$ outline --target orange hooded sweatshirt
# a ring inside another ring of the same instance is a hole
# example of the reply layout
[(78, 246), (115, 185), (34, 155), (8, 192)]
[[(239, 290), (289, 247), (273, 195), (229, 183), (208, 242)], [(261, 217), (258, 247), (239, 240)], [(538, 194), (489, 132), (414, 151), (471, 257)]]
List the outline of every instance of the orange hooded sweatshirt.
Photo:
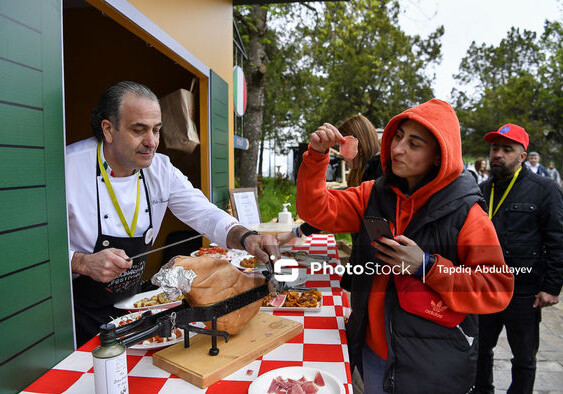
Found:
[[(512, 296), (514, 278), (506, 267), (494, 226), (481, 207), (476, 204), (470, 209), (458, 236), (457, 248), (460, 264), (469, 267), (470, 271), (451, 273), (446, 269), (453, 267), (453, 263), (440, 255), (435, 255), (436, 262), (426, 276), (426, 284), (441, 296), (444, 304), (454, 311), (463, 313), (486, 314), (501, 311), (508, 305)], [(390, 155), (390, 147), (398, 126), (404, 119), (411, 119), (425, 126), (437, 139), (441, 152), (440, 169), (436, 177), (407, 197), (398, 188), (392, 187), (396, 195), (396, 218), (387, 218), (395, 224), (393, 231), (396, 236), (402, 234), (415, 213), (425, 204), (431, 196), (456, 179), (463, 170), (459, 122), (452, 107), (444, 101), (434, 99), (398, 114), (387, 124), (382, 138), (381, 159), (384, 172)], [(304, 155), (297, 180), (297, 212), (301, 218), (315, 227), (331, 232), (358, 232), (371, 194), (374, 181), (367, 181), (357, 187), (344, 190), (326, 190), (325, 174), (329, 159), (329, 154), (316, 152), (311, 147)], [(368, 303), (368, 320), (366, 342), (380, 357), (387, 359), (387, 348), (384, 323), (384, 298), (389, 275), (375, 275)], [(499, 267), (492, 273), (484, 273), (483, 267)]]

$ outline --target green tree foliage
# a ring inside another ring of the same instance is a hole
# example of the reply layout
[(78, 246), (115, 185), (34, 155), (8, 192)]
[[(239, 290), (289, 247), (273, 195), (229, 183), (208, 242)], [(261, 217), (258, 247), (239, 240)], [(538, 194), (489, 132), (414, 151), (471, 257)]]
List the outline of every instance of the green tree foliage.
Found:
[(364, 114), (378, 127), (384, 127), (390, 118), (408, 107), (429, 99), (433, 97), (431, 83), (434, 76), (430, 72), (431, 66), (440, 60), (440, 39), (444, 31), (441, 26), (426, 39), (416, 36), (410, 36), (400, 30), (398, 20), (400, 8), (397, 1), (356, 0), (348, 2), (327, 2), (317, 15), (316, 23), (312, 25), (303, 24), (297, 28), (298, 36), (303, 37), (303, 52), (309, 54), (311, 71), (318, 79), (314, 93), (319, 95), (312, 108), (304, 114), (306, 132), (311, 132), (324, 121), (335, 122), (358, 112)]
[[(399, 29), (398, 17), (400, 9), (398, 1), (353, 0), (345, 2), (268, 5), (268, 32), (264, 40), (268, 61), (267, 65), (262, 138), (272, 140), (278, 152), (284, 153), (288, 146), (308, 141), (310, 133), (325, 121), (335, 123), (355, 113), (363, 113), (378, 127), (384, 127), (390, 118), (408, 107), (433, 98), (431, 83), (434, 77), (431, 69), (440, 59), (440, 40), (444, 31), (442, 26), (426, 38), (408, 35)], [(243, 25), (243, 36), (247, 37), (253, 32)], [(247, 11), (237, 7), (239, 15), (248, 15)]]
[(501, 125), (507, 123), (515, 123), (524, 127), (530, 135), (530, 150), (540, 151), (545, 161), (552, 159), (562, 162), (561, 147), (563, 143), (563, 128), (561, 121), (563, 108), (562, 87), (563, 55), (562, 44), (563, 32), (561, 24), (557, 22), (546, 22), (543, 34), (538, 37), (534, 32), (512, 28), (498, 46), (477, 45), (472, 43), (460, 66), (460, 71), (455, 77), (467, 91), (473, 91), (473, 94), (467, 94), (460, 89), (453, 91), (462, 130), (463, 152), (470, 155), (487, 155), (488, 145), (481, 140), (485, 133), (496, 129)]

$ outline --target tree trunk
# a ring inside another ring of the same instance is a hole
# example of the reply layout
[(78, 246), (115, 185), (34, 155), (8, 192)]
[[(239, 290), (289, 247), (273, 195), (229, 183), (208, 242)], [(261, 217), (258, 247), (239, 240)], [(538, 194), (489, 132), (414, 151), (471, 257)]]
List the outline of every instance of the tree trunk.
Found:
[(257, 160), (262, 131), (264, 104), (265, 77), (267, 58), (263, 40), (267, 30), (266, 22), (267, 20), (267, 9), (259, 5), (252, 5), (251, 18), (256, 29), (250, 31), (249, 38), (249, 67), (250, 75), (248, 79), (247, 92), (247, 110), (245, 116), (245, 136), (249, 141), (249, 149), (242, 152), (240, 166), (240, 187), (255, 187), (257, 184)]
[(260, 140), (259, 150), (258, 163), (258, 169), (257, 167), (258, 176), (262, 176), (263, 162), (264, 143), (265, 141), (265, 133), (262, 133)]

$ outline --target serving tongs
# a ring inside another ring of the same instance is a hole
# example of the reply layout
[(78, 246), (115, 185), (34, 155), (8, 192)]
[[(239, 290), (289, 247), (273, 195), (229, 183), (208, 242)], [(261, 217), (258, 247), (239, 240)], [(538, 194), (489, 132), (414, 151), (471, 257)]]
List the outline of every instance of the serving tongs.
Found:
[(331, 259), (331, 256), (324, 254), (310, 253), (304, 250), (293, 250), (291, 246), (280, 246), (280, 253), (292, 253), (295, 257), (299, 257), (307, 260), (308, 261), (327, 261)]
[[(218, 318), (241, 308), (261, 299), (269, 294), (272, 285), (269, 281), (274, 278), (266, 271), (264, 275), (267, 281), (263, 284), (233, 297), (208, 306), (200, 307), (190, 306), (184, 298), (181, 305), (153, 314), (149, 311), (142, 314), (140, 319), (116, 328), (115, 333), (119, 342), (128, 347), (157, 335), (161, 337), (170, 337), (173, 329), (177, 327), (184, 330), (184, 347), (189, 348), (189, 332), (193, 332), (211, 336), (212, 346), (208, 353), (213, 356), (218, 354), (217, 337), (221, 335), (228, 343), (229, 336), (228, 332), (217, 330), (217, 322)], [(191, 325), (192, 322), (204, 322), (211, 321), (211, 329), (202, 328)]]
[(266, 277), (268, 274), (270, 278), (269, 282), (270, 284), (271, 293), (273, 293), (277, 296), (283, 292), (292, 291), (307, 291), (311, 289), (303, 286), (290, 286), (289, 282), (281, 282), (277, 280), (273, 269), (274, 260), (271, 259), (269, 263), (266, 264), (267, 271), (263, 271), (262, 274)]

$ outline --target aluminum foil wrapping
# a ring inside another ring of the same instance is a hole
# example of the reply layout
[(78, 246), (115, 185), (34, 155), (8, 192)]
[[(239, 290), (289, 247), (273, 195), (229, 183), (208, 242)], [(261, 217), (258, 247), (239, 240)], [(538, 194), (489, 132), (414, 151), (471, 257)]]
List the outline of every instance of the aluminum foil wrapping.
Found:
[(166, 294), (169, 299), (177, 299), (180, 295), (189, 293), (193, 282), (197, 275), (193, 270), (187, 270), (180, 266), (174, 266), (174, 258), (161, 268), (159, 272), (152, 277), (151, 282), (155, 285), (160, 287)]

